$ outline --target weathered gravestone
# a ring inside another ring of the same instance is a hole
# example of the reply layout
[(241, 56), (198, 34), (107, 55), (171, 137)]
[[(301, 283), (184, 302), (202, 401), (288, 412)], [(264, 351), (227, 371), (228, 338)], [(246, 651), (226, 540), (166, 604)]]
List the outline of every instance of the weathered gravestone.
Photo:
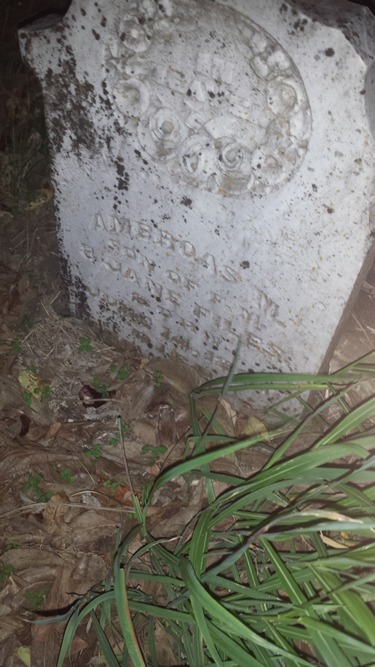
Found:
[(172, 0), (74, 0), (66, 16), (32, 24), (19, 32), (22, 52), (39, 77), (43, 88), (50, 144), (61, 252), (73, 312), (91, 318), (157, 356), (177, 353), (217, 374), (228, 371), (239, 337), (243, 342), (239, 368), (317, 371), (325, 359), (354, 288), (369, 262), (375, 219), (371, 206), (374, 196), (374, 133), (375, 127), (374, 19), (368, 10), (345, 1), (336, 3), (280, 2), (273, 0), (229, 0), (225, 2)]

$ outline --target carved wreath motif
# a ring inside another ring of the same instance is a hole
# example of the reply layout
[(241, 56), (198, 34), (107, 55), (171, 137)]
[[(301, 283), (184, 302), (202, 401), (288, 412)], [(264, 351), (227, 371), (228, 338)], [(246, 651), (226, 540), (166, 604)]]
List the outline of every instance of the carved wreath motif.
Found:
[(311, 111), (301, 76), (288, 54), (275, 39), (259, 26), (240, 13), (222, 6), (190, 0), (176, 3), (168, 2), (161, 6), (147, 0), (131, 3), (126, 15), (119, 20), (116, 36), (108, 46), (107, 66), (110, 70), (109, 82), (117, 109), (127, 119), (131, 119), (140, 145), (155, 162), (163, 163), (173, 176), (180, 180), (182, 176), (192, 185), (225, 195), (268, 194), (289, 180), (300, 166), (306, 152), (311, 131)]

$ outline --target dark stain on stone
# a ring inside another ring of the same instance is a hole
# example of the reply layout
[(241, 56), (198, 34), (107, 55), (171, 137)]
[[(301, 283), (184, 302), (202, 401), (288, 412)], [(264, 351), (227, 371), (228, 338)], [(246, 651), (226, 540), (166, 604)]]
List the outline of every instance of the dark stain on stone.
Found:
[(122, 177), (124, 176), (125, 169), (124, 164), (120, 164), (124, 161), (123, 160), (122, 158), (118, 158), (115, 162), (116, 170), (118, 175)]
[(101, 20), (100, 25), (103, 27), (105, 27), (107, 23), (107, 21), (106, 17), (103, 16)]
[(100, 95), (99, 94), (99, 99), (100, 101), (107, 110), (110, 111), (112, 110), (112, 105), (109, 99), (108, 98), (104, 98)]
[(192, 199), (189, 198), (185, 196), (184, 195), (180, 203), (191, 208), (192, 208)]
[(119, 178), (117, 180), (117, 185), (119, 190), (124, 191), (128, 191), (128, 180)]
[(130, 178), (128, 172), (125, 171), (125, 168), (123, 163), (124, 161), (122, 157), (118, 157), (114, 162), (116, 170), (118, 176), (117, 181), (117, 186), (120, 191), (128, 191), (129, 183)]
[(49, 67), (45, 76), (45, 86), (49, 93), (47, 100), (47, 116), (51, 118), (50, 129), (50, 140), (56, 152), (62, 151), (64, 137), (70, 132), (71, 145), (68, 149), (78, 157), (81, 157), (82, 148), (86, 149), (91, 156), (104, 145), (98, 135), (97, 129), (91, 117), (90, 110), (95, 108), (96, 104), (95, 90), (93, 84), (86, 80), (82, 81), (77, 78), (76, 71), (77, 63), (71, 46), (67, 45), (65, 49), (65, 56), (60, 58), (60, 71), (54, 71)]
[(312, 187), (313, 191), (316, 192), (318, 191), (317, 185), (314, 183), (313, 182)]
[(211, 91), (208, 91), (208, 94), (211, 99), (215, 98), (215, 94)]
[(117, 133), (117, 134), (122, 135), (124, 134), (124, 129), (119, 122), (118, 119), (115, 119), (114, 123), (114, 127)]
[(329, 46), (324, 52), (327, 57), (333, 57), (335, 53), (334, 49), (330, 47)]
[(329, 214), (333, 214), (335, 209), (331, 207), (326, 207), (326, 209)]
[(92, 29), (92, 32), (96, 40), (99, 41), (100, 39), (100, 34), (96, 31), (94, 30), (96, 29)]
[(82, 16), (86, 16), (87, 14), (86, 10), (82, 8), (80, 9)]
[(250, 266), (250, 264), (248, 260), (243, 260), (240, 264), (240, 266), (244, 269), (248, 269)]
[(73, 291), (74, 299), (75, 311), (77, 316), (83, 319), (90, 319), (90, 310), (88, 306), (88, 301), (87, 290), (80, 277), (76, 275), (74, 278), (72, 287)]
[(300, 30), (298, 31), (303, 32), (308, 21), (306, 20), (308, 19), (298, 19), (294, 24), (293, 26), (295, 30)]

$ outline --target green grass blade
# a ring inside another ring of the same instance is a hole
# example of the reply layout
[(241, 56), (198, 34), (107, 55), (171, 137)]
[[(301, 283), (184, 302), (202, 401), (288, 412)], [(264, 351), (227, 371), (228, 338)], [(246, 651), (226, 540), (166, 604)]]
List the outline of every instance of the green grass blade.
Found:
[(91, 612), (90, 616), (92, 620), (94, 629), (98, 638), (99, 645), (102, 653), (106, 660), (108, 667), (120, 667), (120, 663), (118, 661), (115, 656), (112, 648), (105, 633), (102, 628), (94, 612)]
[(125, 583), (125, 573), (123, 569), (120, 569), (118, 573), (115, 572), (114, 589), (116, 602), (121, 630), (123, 635), (126, 649), (133, 663), (133, 667), (146, 667), (134, 628), (131, 616), (127, 594)]
[[(315, 611), (308, 603), (306, 596), (288, 569), (283, 562), (280, 556), (270, 543), (264, 539), (259, 540), (268, 554), (273, 565), (280, 579), (280, 588), (285, 589), (294, 605), (302, 607), (303, 606), (309, 615), (315, 616)], [(338, 644), (317, 629), (310, 638), (312, 644), (316, 647), (320, 647), (320, 653), (325, 655), (329, 665), (333, 667), (345, 667), (351, 665)]]
[(207, 613), (225, 626), (226, 630), (230, 634), (249, 641), (256, 646), (261, 647), (277, 655), (284, 655), (290, 658), (295, 658), (289, 652), (279, 647), (255, 632), (230, 612), (212, 596), (198, 580), (191, 565), (188, 561), (181, 560), (181, 572), (187, 587), (192, 595), (196, 596), (199, 600), (201, 605), (207, 612)]
[(324, 589), (336, 604), (338, 604), (342, 610), (342, 615), (345, 627), (347, 627), (348, 631), (353, 631), (360, 636), (364, 637), (374, 648), (374, 656), (375, 650), (374, 616), (368, 607), (354, 591), (340, 591), (340, 579), (335, 575), (327, 571), (323, 572), (319, 569), (313, 567), (316, 576)]

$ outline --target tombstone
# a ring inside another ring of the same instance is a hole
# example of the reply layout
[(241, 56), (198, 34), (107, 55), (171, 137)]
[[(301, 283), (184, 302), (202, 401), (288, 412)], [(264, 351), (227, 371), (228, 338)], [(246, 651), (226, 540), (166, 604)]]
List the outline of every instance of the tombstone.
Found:
[(316, 372), (325, 364), (348, 305), (371, 261), (375, 218), (374, 151), (375, 112), (374, 19), (369, 10), (344, 1), (335, 3), (262, 0), (193, 1), (73, 0), (65, 17), (49, 17), (19, 30), (22, 55), (38, 75), (43, 89), (52, 160), (52, 170), (62, 265), (74, 314), (92, 319), (138, 346), (143, 353), (159, 356), (179, 355), (206, 368), (208, 373), (223, 374), (229, 370), (239, 338), (243, 341), (238, 369)]

